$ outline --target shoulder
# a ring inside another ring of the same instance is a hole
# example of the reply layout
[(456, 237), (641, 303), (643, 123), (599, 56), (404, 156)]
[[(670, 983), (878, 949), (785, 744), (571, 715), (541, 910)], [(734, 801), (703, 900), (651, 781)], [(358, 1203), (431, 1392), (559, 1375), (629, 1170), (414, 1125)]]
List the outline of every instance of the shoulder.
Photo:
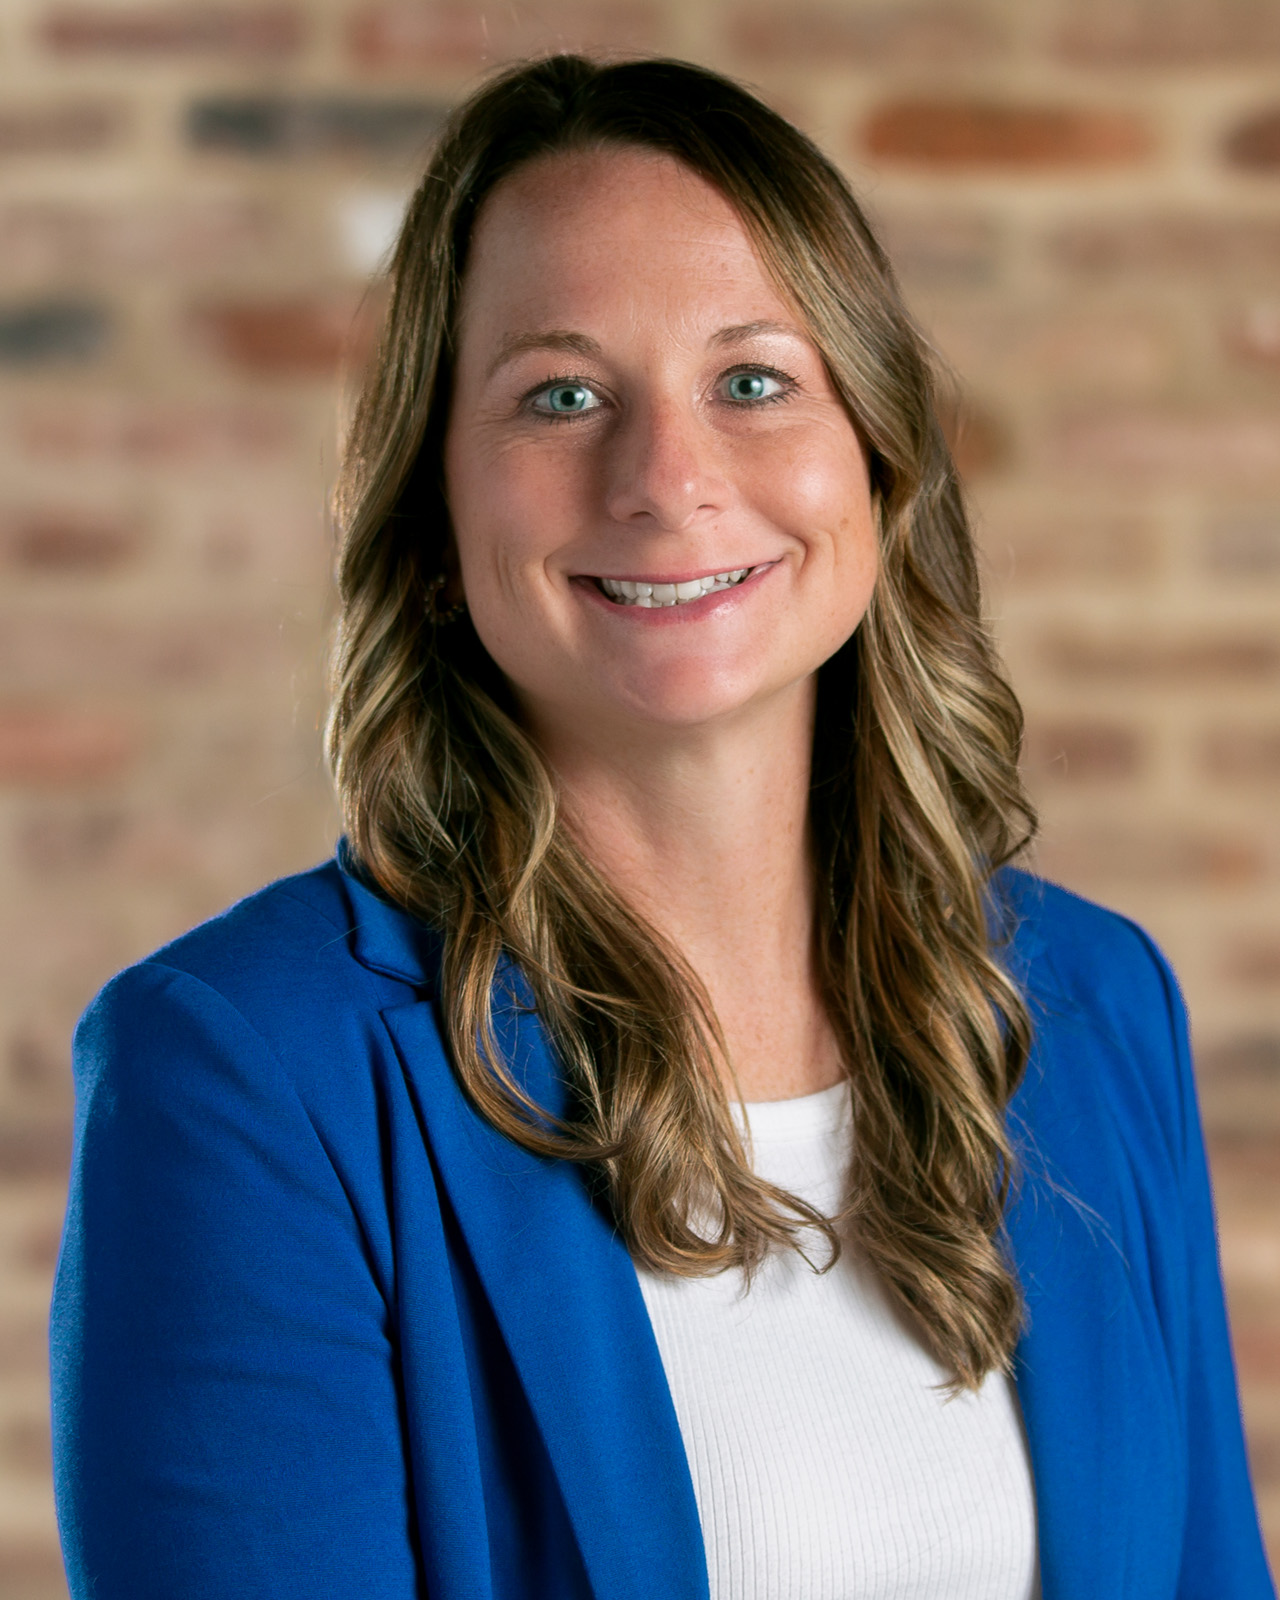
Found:
[(350, 912), (337, 865), (330, 863), (271, 883), (135, 963), (111, 980), (99, 997), (119, 1005), (180, 975), (213, 991), (252, 1018), (276, 1007), (299, 1012), (322, 1000), (336, 984), (341, 992), (360, 985), (360, 970), (352, 955)]
[(151, 953), (127, 972), (158, 966), (187, 974), (223, 992), (236, 993), (248, 1000), (255, 985), (268, 987), (277, 995), (282, 986), (294, 987), (328, 979), (351, 965), (352, 915), (338, 866), (330, 862), (271, 883)]
[(1028, 1117), (1043, 1128), (1046, 1118), (1078, 1129), (1082, 1138), (1097, 1137), (1095, 1114), (1103, 1110), (1127, 1147), (1151, 1147), (1180, 1166), (1196, 1114), (1186, 1011), (1175, 976), (1155, 941), (1135, 921), (1030, 874), (1004, 869), (996, 885), (1009, 920), (1007, 963), (1026, 995), (1034, 1030), (1033, 1058), (1018, 1099)]
[(1057, 1014), (1065, 1008), (1147, 1021), (1159, 1030), (1177, 1029), (1183, 1021), (1183, 1006), (1177, 983), (1166, 958), (1150, 935), (1133, 920), (1030, 873), (1007, 867), (998, 874), (996, 885), (1006, 929), (1006, 953), (1010, 967), (1032, 996)]
[[(341, 870), (331, 865), (268, 886), (126, 969), (107, 984), (80, 1020), (73, 1053), (76, 1107), (63, 1306), (91, 1294), (111, 1261), (146, 1284), (159, 1305), (203, 1277), (190, 1263), (213, 1264), (213, 1283), (238, 1282), (270, 1297), (303, 1280), (314, 1267), (312, 1309), (330, 1295), (345, 1297), (348, 1309), (375, 1278), (374, 1315), (394, 1282), (388, 1168), (394, 1128), (414, 1129), (414, 1109), (383, 1013), (415, 993), (408, 981), (391, 984), (356, 958), (357, 917)], [(447, 1072), (425, 1004), (419, 1072)], [(225, 1310), (221, 1302), (209, 1313), (215, 1326)], [(246, 1300), (234, 1312), (254, 1316)]]
[(415, 996), (409, 978), (391, 979), (357, 959), (358, 918), (348, 877), (332, 862), (271, 884), (147, 956), (112, 979), (88, 1008), (77, 1032), (76, 1065), (82, 1089), (106, 1069), (115, 1078), (135, 1082), (162, 1072), (167, 1089), (174, 1085), (180, 1063), (219, 1071), (255, 1054), (273, 1063), (305, 1098), (329, 1097), (368, 1078), (370, 1059), (386, 1052), (380, 1010)]

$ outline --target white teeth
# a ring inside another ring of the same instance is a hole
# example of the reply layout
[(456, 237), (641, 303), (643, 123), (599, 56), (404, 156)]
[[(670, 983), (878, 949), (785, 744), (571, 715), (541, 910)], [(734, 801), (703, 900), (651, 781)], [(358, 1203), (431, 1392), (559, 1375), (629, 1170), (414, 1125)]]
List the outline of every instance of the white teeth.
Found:
[(599, 579), (600, 586), (611, 599), (621, 604), (638, 606), (644, 608), (667, 607), (687, 603), (711, 593), (720, 592), (741, 582), (754, 568), (743, 568), (674, 584), (651, 584), (644, 582), (606, 578)]

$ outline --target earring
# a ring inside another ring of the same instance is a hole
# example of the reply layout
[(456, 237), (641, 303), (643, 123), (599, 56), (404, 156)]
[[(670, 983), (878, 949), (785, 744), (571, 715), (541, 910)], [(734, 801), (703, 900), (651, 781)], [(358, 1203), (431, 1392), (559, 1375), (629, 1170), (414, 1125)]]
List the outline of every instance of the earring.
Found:
[(442, 573), (435, 577), (427, 586), (427, 615), (433, 626), (446, 626), (459, 620), (466, 612), (465, 603), (442, 607), (440, 603), (442, 592), (448, 580), (446, 575)]

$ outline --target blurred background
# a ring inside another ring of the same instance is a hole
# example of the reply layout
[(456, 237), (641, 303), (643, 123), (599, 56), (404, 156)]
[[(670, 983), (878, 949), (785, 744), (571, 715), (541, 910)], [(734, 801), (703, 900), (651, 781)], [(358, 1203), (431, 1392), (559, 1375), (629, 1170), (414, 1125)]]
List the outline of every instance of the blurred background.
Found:
[(360, 348), (366, 293), (442, 113), (494, 63), (565, 46), (674, 53), (743, 77), (836, 155), (882, 228), (919, 321), (964, 383), (950, 426), (982, 533), (994, 619), (1029, 717), (1027, 774), (1045, 816), (1038, 870), (1141, 919), (1174, 958), (1191, 1003), (1250, 1446), (1272, 1551), (1280, 1551), (1280, 203), (1280, 3), (1268, 0), (414, 0), (6, 0), (0, 18), (0, 1537), (1, 1600), (64, 1597), (49, 1487), (45, 1329), (69, 1150), (68, 1037), (79, 1010), (110, 973), (246, 891), (329, 853), (336, 817), (318, 751), (332, 547), (326, 505), (334, 471), (344, 352)]

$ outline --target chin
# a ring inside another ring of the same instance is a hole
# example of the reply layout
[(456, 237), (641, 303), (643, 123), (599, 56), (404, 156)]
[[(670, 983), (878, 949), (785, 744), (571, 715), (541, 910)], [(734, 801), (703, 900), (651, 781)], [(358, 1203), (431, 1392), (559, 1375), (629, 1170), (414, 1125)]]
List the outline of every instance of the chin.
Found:
[(687, 669), (657, 674), (646, 674), (642, 679), (617, 686), (614, 701), (622, 718), (629, 722), (667, 729), (692, 729), (728, 720), (759, 702), (764, 689), (755, 673), (748, 678), (711, 671), (704, 666), (700, 669)]
[(628, 722), (655, 730), (676, 731), (709, 728), (719, 723), (725, 723), (744, 707), (738, 705), (691, 698), (682, 700), (650, 701), (642, 705), (628, 708)]

